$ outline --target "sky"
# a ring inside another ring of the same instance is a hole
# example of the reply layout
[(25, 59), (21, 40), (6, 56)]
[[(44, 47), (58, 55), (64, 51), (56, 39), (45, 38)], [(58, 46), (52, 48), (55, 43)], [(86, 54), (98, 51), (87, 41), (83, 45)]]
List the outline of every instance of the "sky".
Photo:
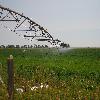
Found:
[[(11, 9), (16, 11), (20, 13), (24, 13), (24, 15), (30, 18), (32, 18), (32, 20), (36, 22), (45, 28), (49, 30), (48, 31), (54, 38), (55, 39), (59, 38), (58, 39), (66, 43), (69, 43), (71, 47), (100, 47), (100, 0), (0, 0), (0, 4)], [(9, 32), (8, 31), (1, 28), (0, 29), (0, 44), (4, 44), (11, 43), (21, 44), (25, 43), (25, 40), (20, 37), (16, 36), (16, 34)]]

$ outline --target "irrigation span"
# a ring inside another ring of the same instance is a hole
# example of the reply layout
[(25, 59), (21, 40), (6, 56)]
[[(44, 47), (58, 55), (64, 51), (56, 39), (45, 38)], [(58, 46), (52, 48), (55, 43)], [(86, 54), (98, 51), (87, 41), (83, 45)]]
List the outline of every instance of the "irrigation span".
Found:
[(0, 6), (0, 24), (5, 28), (19, 35), (19, 36), (23, 36), (25, 39), (33, 41), (33, 39), (37, 40), (38, 41), (46, 41), (50, 43), (51, 45), (56, 46), (61, 44), (61, 41), (57, 39), (55, 39), (51, 36), (49, 32), (37, 23), (33, 21), (33, 20), (28, 17), (24, 16), (24, 15), (19, 13), (19, 12), (14, 11), (8, 8), (4, 7), (1, 5)]

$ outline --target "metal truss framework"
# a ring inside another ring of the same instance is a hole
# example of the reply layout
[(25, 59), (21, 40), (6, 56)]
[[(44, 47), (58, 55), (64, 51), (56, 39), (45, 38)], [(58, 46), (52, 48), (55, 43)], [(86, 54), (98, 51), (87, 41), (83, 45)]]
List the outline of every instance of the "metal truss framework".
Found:
[(52, 44), (52, 45), (56, 45), (55, 46), (59, 44), (61, 41), (57, 39), (55, 41), (53, 38), (47, 30), (46, 30), (38, 24), (29, 18), (25, 16), (24, 15), (12, 10), (8, 8), (6, 8), (0, 5), (0, 19), (1, 25), (2, 25), (9, 30), (16, 33), (17, 34), (19, 34), (19, 36), (23, 36), (24, 38), (32, 41), (34, 38), (39, 41), (46, 41)]

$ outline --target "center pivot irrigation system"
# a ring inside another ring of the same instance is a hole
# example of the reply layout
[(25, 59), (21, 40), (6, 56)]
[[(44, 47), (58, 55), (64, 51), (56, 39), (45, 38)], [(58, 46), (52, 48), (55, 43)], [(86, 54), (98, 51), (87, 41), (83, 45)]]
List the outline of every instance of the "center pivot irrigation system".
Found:
[(32, 20), (28, 17), (24, 16), (24, 15), (10, 9), (2, 6), (1, 4), (0, 7), (0, 24), (5, 28), (13, 32), (14, 32), (20, 36), (24, 36), (23, 37), (28, 40), (33, 41), (33, 39), (36, 39), (38, 41), (46, 41), (50, 43), (52, 45), (56, 46), (61, 44), (61, 41), (57, 39), (56, 40), (54, 39), (53, 38), (48, 31)]

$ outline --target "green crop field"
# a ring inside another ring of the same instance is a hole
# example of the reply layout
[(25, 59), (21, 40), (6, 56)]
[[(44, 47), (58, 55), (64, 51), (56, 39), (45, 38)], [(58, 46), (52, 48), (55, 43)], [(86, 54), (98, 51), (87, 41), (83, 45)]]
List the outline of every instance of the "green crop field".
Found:
[(0, 85), (0, 100), (7, 100), (8, 95), (7, 92), (7, 59), (9, 55), (13, 55), (14, 59), (14, 100), (100, 100), (100, 48), (82, 48), (72, 49), (65, 52), (59, 52), (59, 50), (55, 49), (40, 48), (34, 49), (0, 49), (0, 78), (1, 76)]

